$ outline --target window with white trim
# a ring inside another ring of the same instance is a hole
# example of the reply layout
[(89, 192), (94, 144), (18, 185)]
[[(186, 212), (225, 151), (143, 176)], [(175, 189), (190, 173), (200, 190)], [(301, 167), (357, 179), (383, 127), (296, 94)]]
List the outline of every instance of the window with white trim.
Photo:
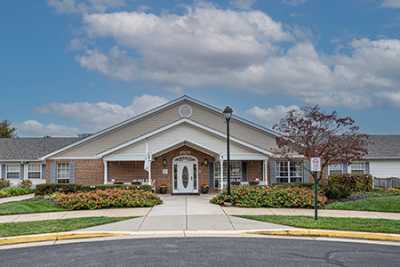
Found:
[(340, 164), (330, 164), (328, 167), (328, 174), (329, 176), (334, 175), (341, 175), (346, 172), (344, 169), (344, 164), (338, 163)]
[(351, 162), (350, 168), (351, 174), (367, 174), (367, 163), (365, 162), (353, 162), (352, 164)]
[(21, 165), (19, 164), (6, 164), (6, 178), (9, 179), (17, 179), (21, 178), (20, 175), (21, 169)]
[(68, 163), (57, 163), (56, 175), (57, 183), (69, 183), (71, 178), (71, 171), (70, 164)]
[(304, 170), (302, 161), (277, 161), (276, 164), (276, 179), (277, 183), (302, 183), (303, 179), (303, 174)]
[(39, 163), (29, 163), (28, 166), (28, 179), (41, 179), (41, 164)]

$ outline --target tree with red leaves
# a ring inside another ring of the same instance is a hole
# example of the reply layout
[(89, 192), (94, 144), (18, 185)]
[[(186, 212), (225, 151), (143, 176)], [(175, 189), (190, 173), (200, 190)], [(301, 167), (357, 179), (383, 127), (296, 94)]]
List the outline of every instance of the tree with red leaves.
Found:
[[(317, 104), (316, 106), (306, 106), (299, 110), (290, 110), (287, 114), (278, 124), (274, 126), (274, 130), (282, 133), (282, 136), (277, 138), (277, 143), (281, 153), (288, 157), (292, 154), (298, 154), (303, 155), (305, 160), (309, 160), (313, 157), (319, 157), (321, 160), (321, 171), (312, 173), (314, 184), (314, 198), (317, 199), (318, 185), (323, 176), (324, 171), (329, 164), (349, 163), (352, 161), (362, 159), (367, 153), (367, 140), (368, 136), (359, 132), (359, 128), (351, 117), (339, 117), (336, 111), (329, 113), (324, 113)], [(318, 208), (315, 200), (315, 219), (318, 219)]]

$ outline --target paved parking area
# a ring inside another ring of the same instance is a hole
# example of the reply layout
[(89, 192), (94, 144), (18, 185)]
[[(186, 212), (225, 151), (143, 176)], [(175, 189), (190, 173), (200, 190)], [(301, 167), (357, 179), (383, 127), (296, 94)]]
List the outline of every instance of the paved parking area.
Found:
[(184, 230), (228, 230), (273, 229), (291, 229), (291, 227), (284, 226), (244, 219), (227, 215), (223, 208), (219, 206), (211, 204), (208, 200), (212, 197), (211, 195), (189, 196), (175, 196), (167, 195), (162, 197), (163, 204), (154, 207), (143, 217), (105, 225), (89, 228), (86, 230), (107, 231), (161, 231)]

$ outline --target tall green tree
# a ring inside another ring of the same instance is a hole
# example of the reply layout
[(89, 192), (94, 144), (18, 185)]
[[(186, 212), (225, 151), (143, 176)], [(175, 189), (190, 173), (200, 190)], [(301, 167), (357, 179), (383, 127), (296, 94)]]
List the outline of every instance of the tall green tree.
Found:
[(15, 137), (16, 135), (16, 129), (10, 125), (12, 124), (7, 120), (4, 120), (0, 122), (0, 138), (8, 138)]

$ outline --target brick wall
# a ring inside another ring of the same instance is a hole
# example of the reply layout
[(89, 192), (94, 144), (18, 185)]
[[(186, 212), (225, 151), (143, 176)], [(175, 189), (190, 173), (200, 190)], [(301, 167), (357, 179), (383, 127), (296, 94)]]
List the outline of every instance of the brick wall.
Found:
[(46, 160), (45, 176), (46, 182), (49, 183), (50, 179), (51, 166), (52, 162), (60, 163), (63, 162), (75, 162), (75, 183), (80, 184), (103, 184), (104, 180), (104, 165), (102, 160), (55, 160), (57, 161), (50, 160)]
[(108, 162), (108, 181), (114, 180), (120, 182), (129, 183), (136, 179), (147, 179), (148, 175), (148, 174), (144, 169), (144, 161), (120, 161), (116, 162)]
[(76, 160), (75, 163), (75, 177), (76, 183), (81, 184), (103, 184), (104, 182), (104, 165), (102, 160)]

